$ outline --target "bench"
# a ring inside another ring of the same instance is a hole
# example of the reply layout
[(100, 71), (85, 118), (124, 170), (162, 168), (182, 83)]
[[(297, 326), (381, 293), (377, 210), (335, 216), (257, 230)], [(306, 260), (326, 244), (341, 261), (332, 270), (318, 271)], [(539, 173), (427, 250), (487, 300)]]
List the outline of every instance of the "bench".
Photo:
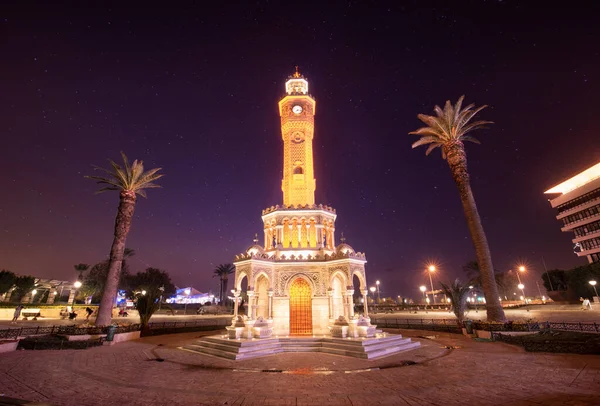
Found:
[(38, 317), (41, 317), (40, 310), (41, 309), (31, 309), (27, 308), (29, 309), (23, 309), (21, 313), (22, 317), (23, 315), (23, 320), (28, 320), (28, 317), (32, 317), (34, 319), (32, 320), (37, 320)]

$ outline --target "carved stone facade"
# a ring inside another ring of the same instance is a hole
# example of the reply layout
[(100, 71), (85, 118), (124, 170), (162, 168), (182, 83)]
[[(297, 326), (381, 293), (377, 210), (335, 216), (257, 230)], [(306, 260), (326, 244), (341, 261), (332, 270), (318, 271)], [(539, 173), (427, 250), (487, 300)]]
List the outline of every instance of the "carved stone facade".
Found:
[[(240, 296), (243, 286), (246, 285), (247, 303), (247, 319), (251, 321), (260, 318), (267, 320), (275, 335), (302, 335), (329, 334), (331, 326), (341, 317), (351, 323), (355, 320), (353, 294), (357, 289), (366, 302), (367, 287), (365, 270), (366, 256), (343, 242), (335, 246), (335, 223), (337, 216), (335, 209), (314, 203), (315, 182), (314, 177), (312, 143), (314, 128), (315, 101), (308, 93), (308, 81), (297, 72), (286, 81), (286, 95), (279, 102), (282, 134), (284, 145), (284, 162), (282, 186), (284, 204), (270, 207), (262, 211), (264, 230), (264, 244), (259, 246), (258, 240), (242, 254), (236, 256), (234, 263), (236, 268), (234, 290), (236, 298)], [(311, 317), (307, 325), (305, 321), (306, 317)], [(356, 277), (358, 283), (356, 287), (353, 282)], [(365, 305), (365, 317), (369, 313)]]

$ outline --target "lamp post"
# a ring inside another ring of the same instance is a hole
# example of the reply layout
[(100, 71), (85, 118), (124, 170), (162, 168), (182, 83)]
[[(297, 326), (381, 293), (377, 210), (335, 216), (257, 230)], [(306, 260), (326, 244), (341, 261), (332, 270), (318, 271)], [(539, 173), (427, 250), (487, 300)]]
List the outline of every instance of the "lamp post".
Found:
[(184, 292), (186, 296), (184, 310), (184, 315), (188, 314), (187, 313), (187, 305), (189, 300), (189, 296), (191, 292), (192, 291), (188, 288), (184, 290)]
[(596, 289), (596, 287), (597, 281), (593, 280), (590, 280), (589, 283), (593, 288), (595, 293), (595, 296), (598, 297), (598, 293)]
[(429, 274), (430, 283), (433, 301), (434, 305), (436, 303), (432, 279), (432, 273), (436, 271), (436, 267), (434, 265), (430, 265), (428, 268)]
[(376, 282), (377, 289), (378, 303), (379, 304), (381, 303), (380, 292), (380, 282), (378, 279)]
[(423, 294), (425, 306), (425, 309), (427, 309), (427, 302), (426, 291), (426, 287), (424, 286), (420, 286), (419, 288), (420, 290)]
[(35, 289), (33, 289), (31, 293), (31, 303), (35, 302), (34, 301), (34, 297), (37, 293), (37, 290)]
[(524, 303), (526, 303), (526, 301), (524, 291), (524, 286), (521, 282), (518, 286), (518, 287), (522, 292)]
[(370, 287), (369, 290), (371, 291), (373, 299), (374, 304), (375, 302), (375, 293), (373, 293), (377, 290), (376, 289), (375, 287)]

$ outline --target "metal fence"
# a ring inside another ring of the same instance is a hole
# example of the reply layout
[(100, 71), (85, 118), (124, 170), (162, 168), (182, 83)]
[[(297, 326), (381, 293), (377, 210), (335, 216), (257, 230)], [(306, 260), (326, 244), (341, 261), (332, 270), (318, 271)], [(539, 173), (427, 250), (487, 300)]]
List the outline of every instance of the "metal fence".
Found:
[[(517, 322), (493, 323), (474, 321), (472, 323), (473, 329), (497, 332), (516, 332), (552, 330), (600, 333), (600, 324), (593, 322), (527, 322), (523, 323)], [(372, 317), (371, 322), (381, 328), (422, 329), (422, 330), (443, 331), (454, 333), (461, 333), (462, 329), (457, 324), (456, 319), (409, 319), (387, 318), (376, 318)]]
[[(102, 327), (93, 327), (64, 326), (42, 326), (13, 328), (0, 330), (0, 340), (13, 340), (21, 337), (25, 337), (47, 335), (100, 335), (108, 333), (108, 326)], [(144, 335), (154, 335), (193, 331), (198, 331), (219, 330), (232, 323), (230, 318), (216, 319), (203, 319), (191, 321), (181, 321), (150, 323)], [(133, 324), (129, 325), (120, 325), (116, 327), (115, 333), (123, 333), (137, 331), (141, 329), (141, 324)]]
[(473, 322), (473, 329), (497, 332), (505, 331), (506, 332), (516, 332), (553, 330), (600, 333), (600, 324), (593, 322), (552, 322), (548, 321), (544, 322), (529, 322), (521, 323), (508, 321), (510, 322), (502, 323)]
[(409, 319), (387, 318), (375, 318), (371, 317), (371, 323), (376, 325), (380, 328), (421, 329), (419, 330), (442, 331), (452, 333), (461, 333), (462, 329), (458, 325), (456, 319)]
[[(44, 335), (96, 335), (107, 334), (108, 330), (108, 326), (102, 327), (90, 327), (64, 326), (47, 326), (25, 327), (15, 328), (0, 330), (0, 339), (15, 339), (19, 337), (24, 337)], [(140, 330), (140, 324), (132, 324), (130, 325), (121, 325), (116, 327), (116, 333), (125, 333)]]

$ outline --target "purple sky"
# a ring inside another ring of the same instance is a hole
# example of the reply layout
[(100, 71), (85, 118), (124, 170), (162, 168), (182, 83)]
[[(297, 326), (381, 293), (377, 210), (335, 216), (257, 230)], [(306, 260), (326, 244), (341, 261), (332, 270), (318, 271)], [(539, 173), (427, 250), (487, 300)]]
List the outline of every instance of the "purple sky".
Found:
[(542, 254), (550, 268), (565, 268), (586, 262), (573, 254), (570, 234), (563, 233), (543, 191), (600, 160), (599, 124), (597, 118), (600, 71), (598, 5), (552, 8), (551, 3), (505, 1), (441, 2), (325, 2), (256, 2), (246, 6), (224, 5), (172, 9), (118, 8), (79, 9), (55, 6), (5, 6), (0, 17), (0, 132), (3, 142), (0, 151), (0, 268), (34, 276), (75, 279), (74, 263), (98, 263), (109, 254), (118, 194), (93, 195), (97, 185), (82, 176), (93, 173), (92, 165), (107, 165), (107, 158), (118, 160), (120, 150), (152, 167), (164, 167), (163, 189), (150, 190), (148, 200), (139, 198), (128, 246), (138, 251), (132, 263), (134, 271), (150, 266), (166, 269), (178, 285), (192, 285), (202, 291), (219, 287), (211, 272), (217, 264), (229, 262), (252, 243), (253, 234), (262, 232), (261, 209), (281, 202), (282, 153), (277, 102), (284, 92), (284, 81), (298, 64), (318, 102), (314, 147), (317, 201), (337, 208), (337, 237), (343, 232), (354, 249), (367, 253), (367, 278), (382, 280), (382, 295), (414, 295), (425, 280), (424, 263), (437, 261), (443, 281), (463, 274), (460, 267), (474, 256), (457, 192), (447, 166), (437, 151), (425, 158), (425, 149), (410, 150), (415, 137), (406, 133), (419, 127), (417, 113), (432, 113), (433, 106), (466, 94), (466, 103), (489, 104), (480, 117), (496, 123), (477, 135), (483, 145), (467, 145), (473, 189), (490, 243), (495, 267), (504, 271), (523, 259), (539, 275)]

